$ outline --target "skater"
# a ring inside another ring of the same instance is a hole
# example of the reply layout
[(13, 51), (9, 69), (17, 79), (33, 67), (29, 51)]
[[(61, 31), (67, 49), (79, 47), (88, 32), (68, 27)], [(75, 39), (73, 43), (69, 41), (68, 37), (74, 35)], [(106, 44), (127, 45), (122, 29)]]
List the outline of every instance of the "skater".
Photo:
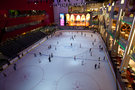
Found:
[(103, 47), (100, 47), (99, 50), (102, 51), (103, 51)]
[(74, 60), (76, 60), (76, 56), (74, 56)]
[(51, 59), (53, 57), (53, 53), (51, 53)]
[(94, 42), (92, 42), (92, 45), (94, 45)]
[(74, 37), (72, 36), (73, 41), (74, 39)]
[(97, 64), (95, 64), (95, 69), (97, 69)]
[(93, 37), (93, 34), (91, 34), (91, 37)]
[(72, 42), (71, 45), (72, 47)]
[(105, 55), (103, 59), (104, 61), (105, 59)]
[(81, 34), (82, 35), (83, 35), (82, 31)]
[(98, 60), (99, 62), (100, 60), (100, 56)]
[(20, 59), (20, 55), (17, 55), (18, 59)]
[(92, 57), (92, 53), (91, 51), (91, 55)]
[(39, 55), (42, 56), (42, 54), (43, 53), (39, 52)]
[(16, 64), (14, 64), (13, 68), (16, 72)]
[(57, 43), (58, 44), (59, 44), (58, 40)]
[(51, 62), (51, 58), (49, 54), (49, 59), (48, 57), (49, 62)]
[(41, 63), (41, 60), (39, 58), (39, 63)]
[(57, 50), (56, 46), (55, 49), (56, 50)]
[(96, 39), (94, 39), (94, 42), (96, 42)]
[(101, 47), (101, 51), (103, 51), (103, 47)]
[(98, 68), (100, 68), (100, 63), (99, 61)]
[(82, 60), (81, 64), (83, 67), (84, 64), (84, 60)]
[(51, 46), (50, 44), (50, 48), (51, 50)]
[(36, 57), (36, 53), (34, 53), (35, 58)]
[(99, 45), (99, 48), (101, 48), (101, 45)]
[(4, 72), (3, 75), (4, 77), (8, 77), (7, 76)]
[(75, 39), (73, 38), (72, 38), (73, 40)]
[(90, 47), (89, 52), (91, 52), (91, 48)]

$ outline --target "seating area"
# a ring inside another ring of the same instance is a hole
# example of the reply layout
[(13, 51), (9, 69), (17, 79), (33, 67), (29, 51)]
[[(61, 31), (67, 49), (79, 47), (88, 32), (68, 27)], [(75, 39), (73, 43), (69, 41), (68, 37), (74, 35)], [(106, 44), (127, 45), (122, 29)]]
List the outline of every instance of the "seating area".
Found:
[(0, 44), (0, 51), (3, 55), (7, 57), (6, 59), (1, 59), (0, 57), (0, 63), (1, 63), (0, 67), (4, 65), (5, 64), (10, 64), (9, 61), (16, 57), (17, 57), (18, 53), (27, 48), (33, 44), (46, 36), (51, 35), (49, 34), (53, 33), (54, 30), (49, 30), (49, 32), (43, 32), (43, 28), (41, 31), (41, 29), (39, 30), (33, 31), (20, 36), (13, 39), (12, 39)]

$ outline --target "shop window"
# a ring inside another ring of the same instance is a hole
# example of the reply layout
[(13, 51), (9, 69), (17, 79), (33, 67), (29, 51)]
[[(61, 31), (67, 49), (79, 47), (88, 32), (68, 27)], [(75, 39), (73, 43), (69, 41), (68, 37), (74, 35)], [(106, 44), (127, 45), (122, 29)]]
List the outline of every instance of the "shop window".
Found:
[(131, 25), (124, 23), (122, 23), (121, 28), (120, 36), (126, 40), (128, 40), (129, 34), (131, 29)]

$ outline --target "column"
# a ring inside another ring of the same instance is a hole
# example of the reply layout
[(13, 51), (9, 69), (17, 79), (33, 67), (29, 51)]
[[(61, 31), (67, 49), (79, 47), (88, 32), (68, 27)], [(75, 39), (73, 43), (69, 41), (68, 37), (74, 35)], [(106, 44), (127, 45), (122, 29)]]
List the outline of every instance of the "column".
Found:
[(135, 38), (135, 27), (134, 29), (135, 21), (135, 15), (133, 21), (132, 26), (128, 40), (128, 44), (127, 44), (125, 52), (123, 58), (120, 68), (120, 70), (122, 73), (126, 71), (127, 69), (127, 67), (129, 63), (130, 57), (129, 58), (129, 53), (131, 49), (131, 47), (133, 44), (133, 42)]
[(115, 32), (116, 30), (114, 37), (112, 49), (111, 56), (116, 57), (118, 53), (118, 43), (115, 41), (119, 40), (120, 30), (120, 21), (123, 11), (123, 10), (124, 9), (120, 8), (119, 13), (119, 15), (117, 19), (117, 22)]
[(112, 49), (111, 55), (115, 57), (116, 55), (117, 57), (118, 51), (118, 44), (119, 43), (115, 42), (119, 40), (120, 31), (121, 21), (120, 23), (121, 17), (123, 14), (123, 9), (126, 8), (126, 4), (127, 0), (121, 0), (120, 6), (118, 7), (120, 7), (119, 11), (119, 15), (117, 19), (117, 22), (115, 32), (116, 30), (114, 37)]
[(111, 11), (109, 17), (110, 15), (109, 26), (108, 30), (111, 30), (112, 24), (112, 20), (114, 8), (114, 3), (113, 1)]

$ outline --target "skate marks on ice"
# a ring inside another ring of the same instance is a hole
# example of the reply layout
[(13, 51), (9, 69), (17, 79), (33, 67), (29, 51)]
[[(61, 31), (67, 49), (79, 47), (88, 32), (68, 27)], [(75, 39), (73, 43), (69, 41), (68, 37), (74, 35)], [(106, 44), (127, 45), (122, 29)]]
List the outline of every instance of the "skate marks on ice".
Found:
[(56, 86), (56, 90), (102, 90), (98, 82), (99, 81), (95, 81), (97, 80), (91, 75), (83, 72), (71, 72), (69, 73), (68, 73), (62, 76), (57, 82)]
[(10, 74), (11, 75), (7, 77), (4, 82), (4, 86), (3, 90), (31, 90), (36, 86), (39, 84), (40, 84), (41, 81), (44, 80), (44, 71), (41, 67), (34, 65), (28, 65), (30, 66), (25, 66), (18, 68), (18, 69), (14, 74), (14, 72)]

